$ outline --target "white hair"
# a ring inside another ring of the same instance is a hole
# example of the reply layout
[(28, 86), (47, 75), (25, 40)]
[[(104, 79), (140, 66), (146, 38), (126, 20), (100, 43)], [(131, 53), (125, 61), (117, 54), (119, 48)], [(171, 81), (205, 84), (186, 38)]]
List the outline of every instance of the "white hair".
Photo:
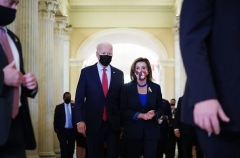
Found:
[(97, 47), (97, 53), (98, 51), (102, 45), (107, 45), (111, 47), (112, 49), (112, 44), (111, 44), (107, 42), (102, 42), (98, 44)]

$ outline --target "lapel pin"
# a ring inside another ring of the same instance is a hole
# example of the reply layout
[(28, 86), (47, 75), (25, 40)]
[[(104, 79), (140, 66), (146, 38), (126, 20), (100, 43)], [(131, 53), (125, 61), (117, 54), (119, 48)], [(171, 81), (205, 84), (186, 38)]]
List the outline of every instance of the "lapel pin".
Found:
[(18, 42), (18, 40), (15, 36), (15, 42)]
[(114, 71), (113, 73), (115, 73)]
[(152, 92), (151, 88), (149, 86), (148, 88), (148, 92)]

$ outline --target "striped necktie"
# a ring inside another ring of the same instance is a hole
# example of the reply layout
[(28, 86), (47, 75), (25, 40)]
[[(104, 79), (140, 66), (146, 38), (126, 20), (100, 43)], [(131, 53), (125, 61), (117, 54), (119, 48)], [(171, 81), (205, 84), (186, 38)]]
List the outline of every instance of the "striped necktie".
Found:
[[(6, 32), (1, 26), (0, 29), (0, 40), (3, 47), (9, 63), (10, 63), (14, 60), (13, 57), (12, 51), (9, 43), (8, 40), (6, 33)], [(19, 111), (19, 87), (13, 87), (13, 103), (12, 107), (13, 105), (12, 112), (12, 118), (15, 118), (17, 115)], [(16, 66), (12, 67), (16, 69)]]

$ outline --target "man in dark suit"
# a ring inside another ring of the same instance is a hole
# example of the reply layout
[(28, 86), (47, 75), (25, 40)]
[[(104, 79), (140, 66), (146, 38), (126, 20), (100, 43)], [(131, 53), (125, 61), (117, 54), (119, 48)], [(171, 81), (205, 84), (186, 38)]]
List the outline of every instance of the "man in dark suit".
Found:
[(62, 103), (56, 106), (54, 116), (54, 129), (57, 135), (58, 139), (60, 143), (61, 154), (61, 158), (72, 158), (74, 153), (75, 143), (76, 136), (77, 132), (76, 125), (74, 119), (73, 111), (74, 107), (74, 104), (70, 103), (71, 99), (71, 95), (69, 92), (65, 92), (63, 95), (63, 97), (64, 103)]
[(182, 158), (182, 152), (181, 147), (180, 140), (179, 138), (175, 136), (174, 131), (173, 125), (175, 121), (175, 117), (176, 109), (175, 105), (176, 101), (174, 98), (170, 100), (171, 115), (172, 117), (170, 120), (168, 134), (168, 140), (167, 140), (168, 142), (166, 148), (166, 158), (174, 158), (175, 156), (176, 145), (177, 143), (178, 154), (178, 158)]
[(21, 158), (26, 157), (25, 150), (28, 149), (36, 149), (36, 144), (32, 124), (31, 122), (29, 109), (28, 104), (27, 97), (34, 97), (37, 92), (37, 83), (36, 78), (34, 74), (30, 73), (25, 74), (23, 66), (23, 60), (21, 46), (19, 39), (11, 31), (6, 29), (4, 26), (8, 25), (14, 21), (16, 13), (16, 6), (20, 0), (9, 1), (5, 0), (0, 0), (0, 67), (0, 157), (3, 158), (8, 157)]
[(167, 141), (168, 135), (169, 125), (169, 121), (171, 121), (172, 117), (171, 119), (172, 115), (171, 110), (169, 102), (165, 99), (162, 99), (163, 101), (164, 116), (163, 114), (158, 120), (160, 128), (160, 132), (161, 136), (159, 142), (158, 140), (157, 154), (157, 158), (163, 158), (163, 153), (166, 152)]
[(181, 147), (182, 153), (184, 158), (192, 158), (192, 146), (195, 145), (196, 145), (196, 152), (197, 158), (202, 158), (204, 157), (200, 146), (199, 145), (196, 133), (194, 126), (181, 122), (180, 117), (181, 119), (181, 110), (182, 104), (181, 106), (182, 98), (181, 96), (178, 101), (177, 107), (175, 115), (175, 119), (173, 127), (174, 127), (174, 132), (176, 137), (180, 138)]
[(182, 56), (187, 76), (186, 86), (182, 106), (182, 120), (186, 123), (191, 124), (195, 124), (199, 127), (197, 132), (204, 154), (208, 158), (214, 158), (219, 157), (223, 158), (230, 157), (240, 157), (239, 144), (240, 146), (240, 121), (239, 117), (240, 107), (236, 102), (236, 98), (240, 97), (240, 71), (236, 71), (236, 68), (240, 67), (240, 20), (238, 16), (240, 13), (240, 0), (234, 0), (227, 1), (221, 0), (184, 0), (183, 3), (180, 22), (180, 43)]
[[(75, 115), (77, 126), (78, 132), (86, 134), (89, 158), (103, 158), (104, 152), (104, 144), (106, 141), (107, 149), (107, 157), (115, 158), (119, 157), (118, 147), (119, 143), (120, 131), (120, 115), (119, 98), (120, 90), (124, 82), (123, 77), (123, 72), (110, 65), (113, 53), (112, 50), (112, 45), (108, 43), (100, 43), (97, 47), (96, 55), (99, 61), (99, 62), (91, 66), (82, 69), (77, 88), (76, 92), (75, 103)], [(84, 100), (86, 97), (85, 108), (84, 107)]]

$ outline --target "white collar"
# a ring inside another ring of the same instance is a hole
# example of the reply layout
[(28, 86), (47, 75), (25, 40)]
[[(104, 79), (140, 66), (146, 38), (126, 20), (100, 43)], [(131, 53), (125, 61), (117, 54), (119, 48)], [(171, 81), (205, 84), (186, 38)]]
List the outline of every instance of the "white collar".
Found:
[[(98, 71), (102, 71), (103, 69), (103, 67), (98, 61), (97, 65)], [(108, 67), (105, 67), (108, 72), (110, 72), (111, 68), (110, 69), (110, 65), (106, 66)]]

